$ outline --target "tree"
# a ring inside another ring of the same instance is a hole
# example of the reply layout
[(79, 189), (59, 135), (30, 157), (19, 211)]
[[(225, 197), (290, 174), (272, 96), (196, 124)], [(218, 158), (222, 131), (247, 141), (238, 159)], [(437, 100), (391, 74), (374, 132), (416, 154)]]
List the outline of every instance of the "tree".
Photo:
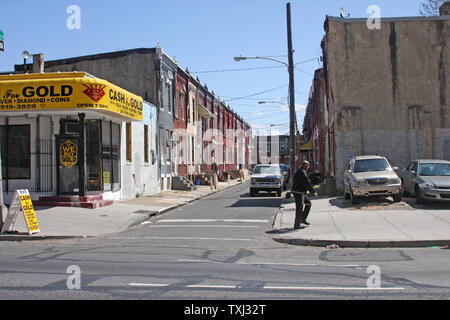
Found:
[(439, 10), (440, 6), (447, 0), (427, 0), (421, 4), (419, 9), (419, 13), (424, 16), (439, 16)]

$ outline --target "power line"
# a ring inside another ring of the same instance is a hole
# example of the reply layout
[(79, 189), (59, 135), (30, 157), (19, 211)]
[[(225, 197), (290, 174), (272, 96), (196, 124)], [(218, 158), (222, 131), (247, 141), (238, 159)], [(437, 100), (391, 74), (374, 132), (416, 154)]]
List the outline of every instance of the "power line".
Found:
[(288, 86), (288, 84), (285, 84), (274, 88), (263, 91), (253, 94), (246, 96), (240, 97), (224, 100), (226, 102), (242, 99), (243, 99), (255, 96), (272, 91)]
[(267, 69), (282, 68), (285, 66), (270, 66), (266, 67), (262, 67), (244, 68), (227, 69), (217, 70), (200, 71), (196, 71), (194, 72), (190, 71), (191, 74), (214, 73), (223, 72), (246, 71), (253, 70)]
[[(286, 66), (269, 66), (265, 67), (259, 67), (243, 68), (223, 69), (214, 70), (196, 71), (195, 72), (191, 71), (189, 72), (192, 74), (212, 73), (225, 72), (246, 71), (255, 70), (268, 69), (279, 68), (283, 68)], [(320, 58), (312, 58), (314, 59), (310, 59), (296, 63), (294, 66), (295, 67), (300, 64), (306, 63), (312, 61), (319, 59)], [(264, 56), (267, 57), (284, 57), (287, 55), (279, 55), (277, 56)], [(298, 70), (302, 71), (301, 69)]]

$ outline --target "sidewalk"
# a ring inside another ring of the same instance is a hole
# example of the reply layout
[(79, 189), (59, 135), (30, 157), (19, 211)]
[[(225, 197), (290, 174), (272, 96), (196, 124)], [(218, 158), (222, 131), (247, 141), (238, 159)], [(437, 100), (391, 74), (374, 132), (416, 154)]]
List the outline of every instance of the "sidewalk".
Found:
[(144, 196), (134, 199), (123, 201), (117, 201), (112, 205), (95, 209), (90, 209), (71, 207), (35, 207), (35, 212), (40, 229), (40, 232), (32, 235), (28, 235), (24, 218), (22, 213), (19, 214), (13, 228), (18, 233), (0, 233), (0, 241), (17, 241), (62, 239), (95, 237), (123, 231), (130, 227), (137, 225), (147, 220), (152, 216), (158, 215), (199, 199), (243, 182), (235, 180), (228, 182), (218, 182), (216, 190), (211, 190), (211, 186), (197, 186), (197, 190), (191, 191), (185, 191), (171, 190), (148, 196)]
[(294, 199), (285, 199), (273, 223), (273, 230), (269, 231), (274, 240), (295, 245), (345, 247), (415, 247), (446, 246), (450, 245), (450, 205), (446, 203), (432, 203), (421, 206), (415, 205), (412, 199), (397, 203), (387, 200), (367, 202), (354, 206), (349, 201), (342, 198), (334, 198), (323, 197), (312, 199), (312, 208), (308, 218), (309, 225), (297, 230), (293, 230), (295, 215), (295, 206)]

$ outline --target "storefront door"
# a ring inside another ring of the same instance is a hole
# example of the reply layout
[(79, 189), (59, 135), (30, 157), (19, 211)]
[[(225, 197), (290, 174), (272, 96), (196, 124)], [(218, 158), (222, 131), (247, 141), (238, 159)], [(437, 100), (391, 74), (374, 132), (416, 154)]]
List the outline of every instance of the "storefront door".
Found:
[(80, 139), (79, 135), (58, 135), (56, 138), (57, 160), (57, 190), (58, 194), (79, 194), (80, 178), (79, 173)]

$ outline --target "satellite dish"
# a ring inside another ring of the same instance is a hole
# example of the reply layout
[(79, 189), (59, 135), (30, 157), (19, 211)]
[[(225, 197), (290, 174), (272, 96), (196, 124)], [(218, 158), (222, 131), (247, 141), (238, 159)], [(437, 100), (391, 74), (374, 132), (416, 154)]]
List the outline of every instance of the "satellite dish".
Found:
[(344, 8), (342, 7), (340, 7), (340, 15), (342, 18), (346, 18), (350, 16), (350, 14), (345, 14)]
[(31, 54), (27, 51), (26, 50), (22, 52), (22, 54), (25, 60), (26, 59), (27, 59), (31, 57)]

